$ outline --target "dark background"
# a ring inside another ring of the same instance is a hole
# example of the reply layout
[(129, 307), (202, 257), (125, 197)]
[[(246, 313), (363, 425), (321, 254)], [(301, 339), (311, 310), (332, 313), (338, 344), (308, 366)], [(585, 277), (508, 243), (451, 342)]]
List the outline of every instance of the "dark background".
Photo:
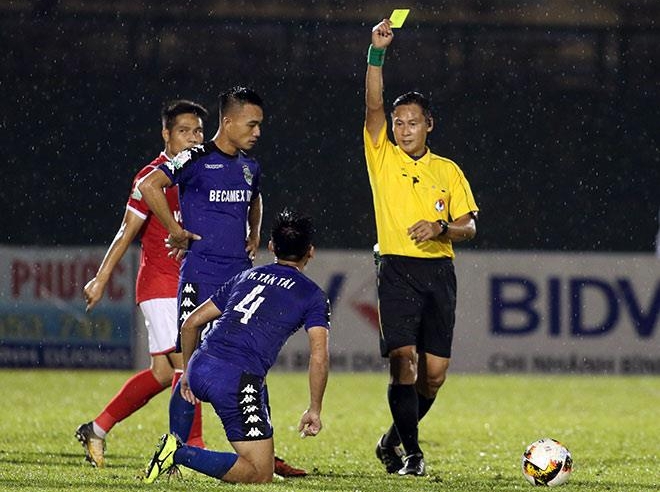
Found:
[[(236, 84), (253, 86), (266, 101), (263, 135), (253, 152), (262, 165), (266, 231), (272, 215), (286, 204), (306, 211), (316, 217), (320, 231), (316, 243), (321, 248), (371, 248), (376, 238), (370, 190), (362, 151), (363, 85), (371, 27), (398, 5), (392, 2), (308, 1), (219, 2), (59, 1), (0, 2), (0, 41), (2, 104), (0, 115), (3, 184), (0, 195), (3, 216), (0, 243), (51, 245), (108, 244), (119, 226), (133, 174), (162, 150), (159, 113), (165, 99), (188, 98), (205, 104), (212, 114), (206, 123), (206, 139), (217, 130), (217, 95)], [(412, 12), (404, 28), (397, 31), (385, 63), (385, 104), (409, 89), (421, 90), (433, 99), (437, 125), (429, 143), (434, 152), (457, 161), (467, 176), (481, 210), (477, 237), (467, 248), (609, 251), (653, 251), (660, 207), (660, 9), (655, 1), (446, 1), (409, 2)]]

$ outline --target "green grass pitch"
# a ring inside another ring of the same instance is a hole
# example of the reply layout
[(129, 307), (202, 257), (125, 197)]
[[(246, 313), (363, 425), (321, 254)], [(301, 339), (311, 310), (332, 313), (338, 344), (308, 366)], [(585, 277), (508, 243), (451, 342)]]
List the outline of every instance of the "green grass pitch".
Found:
[[(431, 490), (470, 492), (522, 491), (535, 489), (520, 476), (520, 455), (528, 443), (544, 436), (562, 441), (571, 451), (576, 465), (570, 480), (560, 491), (630, 491), (647, 492), (660, 489), (660, 377), (450, 375), (435, 404), (420, 426), (421, 443), (427, 458), (428, 477), (416, 478), (387, 475), (374, 457), (374, 444), (390, 422), (385, 397), (387, 374), (359, 373), (331, 373), (323, 412), (324, 428), (317, 438), (300, 439), (295, 427), (307, 401), (306, 373), (271, 373), (269, 380), (277, 454), (312, 473), (308, 478), (279, 480), (267, 485), (234, 486), (185, 470), (181, 481), (158, 480), (154, 485), (144, 485), (138, 479), (160, 435), (167, 430), (167, 393), (163, 393), (134, 415), (114, 428), (107, 440), (107, 467), (99, 471), (84, 463), (82, 449), (73, 434), (77, 425), (93, 418), (129, 375), (125, 372), (85, 371), (0, 370), (2, 397), (0, 421), (0, 491), (218, 491), (359, 491), (366, 492)], [(209, 405), (204, 406), (204, 431), (208, 447), (229, 450), (220, 424)]]

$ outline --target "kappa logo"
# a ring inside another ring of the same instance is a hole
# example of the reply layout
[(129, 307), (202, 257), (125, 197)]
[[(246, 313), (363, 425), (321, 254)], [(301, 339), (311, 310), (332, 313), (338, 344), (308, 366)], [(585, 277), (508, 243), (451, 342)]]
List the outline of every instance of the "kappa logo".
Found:
[(193, 285), (189, 283), (188, 283), (184, 285), (183, 292), (186, 293), (194, 293), (195, 291)]
[(260, 430), (255, 427), (251, 427), (250, 430), (246, 434), (247, 437), (258, 437), (263, 435), (263, 434)]
[(264, 421), (269, 419), (268, 412), (264, 406), (261, 396), (263, 380), (253, 375), (243, 373), (241, 377), (238, 395), (236, 401), (238, 402), (237, 409), (243, 416), (242, 432), (244, 433), (246, 439), (256, 439), (263, 438), (265, 432), (269, 432), (269, 426)]
[(249, 393), (253, 394), (258, 392), (257, 391), (252, 384), (247, 384), (241, 391), (241, 393)]
[(190, 316), (191, 312), (192, 311), (183, 311), (181, 314), (180, 319), (179, 317), (180, 321), (181, 321), (185, 322), (188, 317)]
[(188, 297), (187, 297), (182, 300), (181, 305), (183, 307), (194, 307), (194, 304), (192, 300)]
[(249, 395), (246, 395), (240, 403), (241, 404), (251, 403), (255, 401), (256, 399), (256, 397), (252, 395), (248, 394)]

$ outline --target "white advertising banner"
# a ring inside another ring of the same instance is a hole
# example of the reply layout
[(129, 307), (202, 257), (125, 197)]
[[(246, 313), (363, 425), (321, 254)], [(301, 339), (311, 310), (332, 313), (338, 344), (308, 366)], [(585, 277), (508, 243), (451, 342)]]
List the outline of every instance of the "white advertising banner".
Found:
[(86, 282), (93, 277), (105, 253), (106, 248), (87, 247), (83, 248), (67, 247), (48, 248), (0, 246), (0, 366), (19, 367), (75, 367), (98, 368), (131, 368), (133, 364), (132, 349), (132, 338), (134, 322), (134, 250), (130, 251), (115, 269), (106, 289), (104, 298), (91, 313), (86, 313), (82, 290)]
[[(479, 253), (459, 250), (455, 264), (458, 283), (458, 305), (452, 357), (452, 371), (504, 373), (521, 372), (612, 374), (660, 374), (660, 260), (651, 255), (623, 254), (503, 252), (497, 251)], [(380, 370), (387, 366), (379, 353), (375, 266), (371, 252), (319, 250), (305, 272), (325, 289), (332, 302), (331, 352), (333, 370)], [(307, 364), (307, 337), (299, 332), (285, 345), (277, 367), (289, 369), (305, 369)]]
[[(513, 373), (520, 372), (595, 374), (660, 374), (660, 260), (652, 255), (624, 254), (501, 252), (459, 251), (455, 264), (458, 283), (458, 303), (451, 370), (455, 372)], [(103, 300), (92, 313), (86, 313), (81, 288), (95, 274), (106, 248), (37, 248), (0, 246), (0, 366), (27, 367), (77, 367), (130, 368), (135, 356), (134, 270), (136, 250), (132, 250), (117, 268)], [(379, 354), (376, 272), (371, 251), (319, 250), (305, 272), (327, 292), (332, 304), (331, 356), (332, 370), (355, 371), (385, 370), (388, 364)], [(289, 340), (278, 359), (277, 369), (306, 370), (309, 350), (306, 335), (301, 331)], [(268, 260), (264, 250), (261, 260)]]
[[(325, 290), (331, 302), (331, 325), (330, 339), (331, 369), (336, 370), (365, 371), (386, 369), (386, 360), (379, 355), (379, 331), (376, 289), (376, 272), (372, 254), (364, 251), (317, 250), (315, 256), (303, 272)], [(299, 330), (285, 345), (278, 359), (277, 368), (292, 370), (306, 370), (308, 363), (308, 338), (303, 330)]]

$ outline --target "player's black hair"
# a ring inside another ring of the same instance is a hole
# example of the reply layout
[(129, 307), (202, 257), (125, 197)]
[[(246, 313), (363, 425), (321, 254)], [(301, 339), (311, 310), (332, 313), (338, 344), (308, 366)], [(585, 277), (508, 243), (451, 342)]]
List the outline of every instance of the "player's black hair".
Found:
[(392, 105), (392, 112), (399, 106), (403, 105), (416, 104), (420, 106), (428, 124), (429, 124), (432, 117), (431, 103), (429, 99), (421, 93), (416, 91), (410, 91), (396, 98)]
[(163, 127), (169, 130), (173, 128), (175, 120), (178, 115), (190, 113), (194, 114), (203, 120), (205, 120), (208, 115), (208, 111), (201, 105), (192, 101), (180, 99), (182, 100), (175, 100), (167, 102), (163, 107), (161, 111), (161, 119)]
[(245, 104), (250, 104), (255, 105), (263, 109), (263, 102), (261, 98), (254, 90), (240, 86), (235, 86), (221, 93), (219, 97), (219, 113), (221, 118), (231, 107), (237, 105), (241, 106)]
[(307, 253), (312, 243), (312, 239), (315, 231), (312, 220), (309, 216), (299, 215), (296, 211), (286, 208), (276, 216), (271, 229), (271, 238), (275, 255), (279, 259), (289, 261), (300, 261)]

